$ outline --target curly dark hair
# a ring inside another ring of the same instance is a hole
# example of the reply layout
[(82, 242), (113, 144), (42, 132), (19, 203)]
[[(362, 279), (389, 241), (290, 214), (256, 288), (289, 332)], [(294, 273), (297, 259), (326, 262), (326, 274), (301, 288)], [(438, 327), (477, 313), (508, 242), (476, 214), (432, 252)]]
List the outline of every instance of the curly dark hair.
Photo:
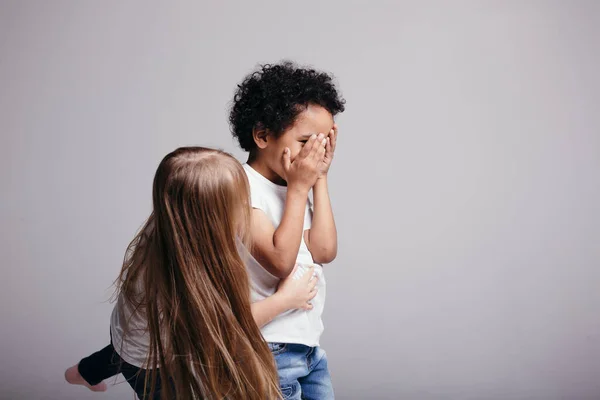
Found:
[(230, 112), (229, 120), (232, 134), (238, 139), (241, 148), (249, 152), (255, 149), (256, 145), (253, 138), (253, 129), (257, 128), (266, 130), (277, 137), (294, 124), (297, 117), (309, 105), (318, 105), (324, 108), (334, 116), (344, 111), (345, 100), (339, 94), (333, 82), (333, 77), (329, 74), (312, 69), (299, 67), (291, 61), (284, 61), (277, 64), (269, 64), (261, 65), (259, 69), (250, 74), (237, 86)]

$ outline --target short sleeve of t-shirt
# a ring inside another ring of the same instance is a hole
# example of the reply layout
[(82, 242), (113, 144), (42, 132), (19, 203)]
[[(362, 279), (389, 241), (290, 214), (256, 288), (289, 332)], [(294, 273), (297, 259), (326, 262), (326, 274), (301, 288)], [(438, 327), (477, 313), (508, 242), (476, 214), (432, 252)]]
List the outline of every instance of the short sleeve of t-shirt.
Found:
[[(283, 215), (285, 204), (285, 199), (287, 191), (287, 187), (277, 185), (269, 181), (247, 164), (243, 164), (248, 178), (250, 186), (250, 190), (251, 204), (252, 208), (262, 210), (272, 221), (274, 226), (278, 226)], [(304, 218), (304, 230), (310, 229), (312, 224), (313, 208), (312, 191), (307, 200)]]
[(269, 208), (269, 194), (268, 187), (269, 186), (265, 187), (265, 182), (263, 182), (267, 179), (261, 176), (251, 167), (247, 164), (244, 164), (243, 166), (247, 176), (249, 182), (250, 190), (250, 196), (251, 204), (252, 208), (261, 210), (268, 214)]
[(268, 208), (266, 204), (267, 203), (263, 196), (261, 194), (259, 189), (259, 185), (254, 185), (252, 188), (252, 185), (250, 190), (251, 198), (251, 204), (252, 208), (259, 209), (266, 213), (267, 211), (268, 213)]

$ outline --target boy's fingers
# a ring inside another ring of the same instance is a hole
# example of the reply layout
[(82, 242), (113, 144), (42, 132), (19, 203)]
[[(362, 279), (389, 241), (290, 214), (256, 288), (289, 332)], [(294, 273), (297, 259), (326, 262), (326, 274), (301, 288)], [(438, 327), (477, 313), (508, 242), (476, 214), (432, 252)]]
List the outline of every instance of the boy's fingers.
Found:
[(320, 145), (316, 156), (319, 161), (321, 161), (325, 155), (326, 151), (327, 140), (325, 139), (323, 139), (323, 141), (321, 145)]
[(335, 149), (335, 148), (337, 141), (337, 129), (333, 129), (332, 132), (329, 137), (330, 139), (332, 148)]
[(321, 161), (325, 153), (326, 144), (327, 142), (325, 137), (324, 135), (319, 139), (317, 139), (317, 143), (313, 152), (311, 152), (312, 159), (316, 162)]
[(290, 149), (286, 147), (284, 150), (283, 158), (283, 162), (284, 170), (287, 171), (290, 169), (291, 164), (290, 153)]
[(324, 135), (320, 133), (313, 144), (310, 154), (313, 158), (318, 156), (318, 153), (323, 146), (323, 141)]
[(303, 147), (298, 155), (299, 158), (304, 158), (308, 157), (312, 150), (316, 141), (317, 141), (317, 135), (313, 134), (308, 140)]

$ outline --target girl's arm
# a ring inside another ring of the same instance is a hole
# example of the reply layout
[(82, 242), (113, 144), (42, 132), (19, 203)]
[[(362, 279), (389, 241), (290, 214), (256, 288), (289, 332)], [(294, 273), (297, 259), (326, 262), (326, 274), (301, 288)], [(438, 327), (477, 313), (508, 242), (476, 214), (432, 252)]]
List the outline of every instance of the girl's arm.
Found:
[(286, 279), (282, 280), (276, 293), (265, 299), (254, 303), (251, 306), (252, 314), (257, 326), (262, 327), (270, 322), (277, 316), (289, 310), (298, 309), (310, 310), (313, 306), (308, 302), (317, 295), (316, 285), (318, 279), (314, 274), (314, 267), (312, 266), (298, 279), (294, 279), (294, 271)]

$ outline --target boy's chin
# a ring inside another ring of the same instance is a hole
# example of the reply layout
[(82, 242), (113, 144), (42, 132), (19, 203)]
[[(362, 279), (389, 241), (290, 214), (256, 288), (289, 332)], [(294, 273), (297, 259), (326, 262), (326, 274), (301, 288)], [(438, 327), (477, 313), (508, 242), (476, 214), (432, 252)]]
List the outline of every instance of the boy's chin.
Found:
[(287, 183), (285, 179), (283, 177), (283, 169), (281, 168), (270, 166), (270, 168), (269, 168), (274, 176), (275, 177), (282, 182)]

